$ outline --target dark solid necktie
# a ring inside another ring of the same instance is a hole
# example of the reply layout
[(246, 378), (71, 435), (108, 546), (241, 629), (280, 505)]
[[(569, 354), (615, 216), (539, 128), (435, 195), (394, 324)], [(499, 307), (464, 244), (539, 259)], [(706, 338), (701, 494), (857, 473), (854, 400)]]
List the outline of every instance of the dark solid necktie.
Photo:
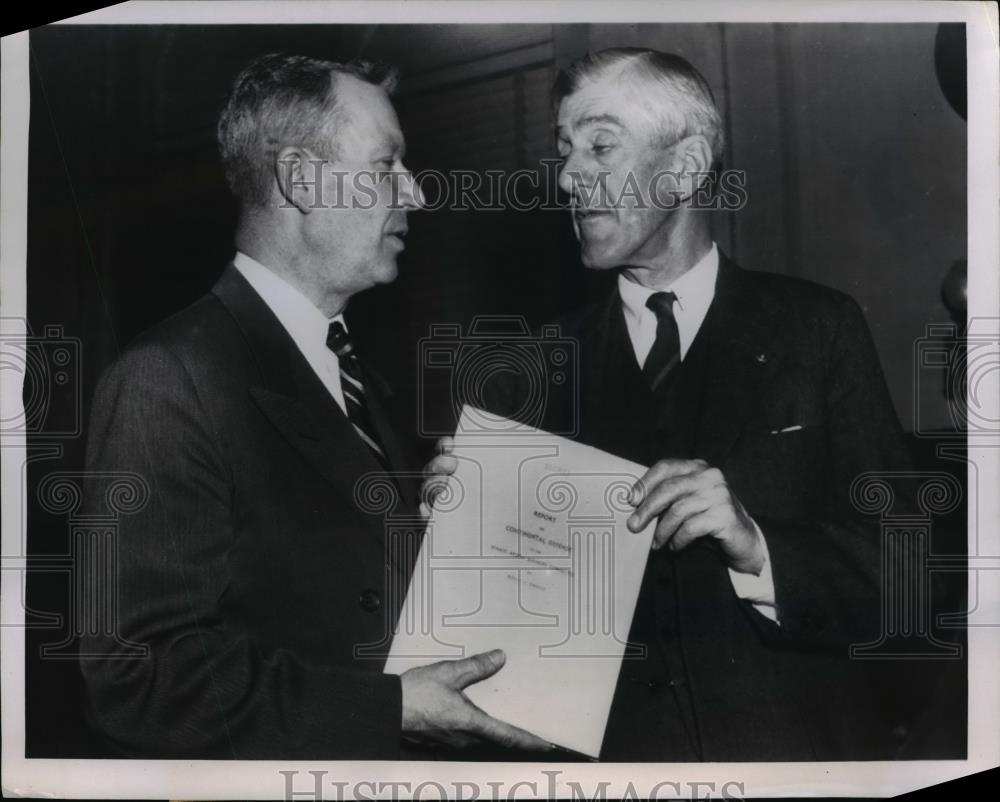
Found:
[(348, 417), (357, 433), (373, 453), (381, 465), (388, 471), (389, 463), (371, 420), (367, 406), (363, 370), (349, 335), (342, 324), (337, 320), (330, 324), (326, 344), (338, 357), (342, 390)]
[(651, 389), (655, 392), (662, 386), (670, 374), (680, 362), (680, 342), (678, 329), (673, 310), (673, 304), (677, 296), (671, 292), (656, 292), (647, 299), (646, 306), (657, 316), (657, 327), (655, 341), (643, 365), (642, 372)]

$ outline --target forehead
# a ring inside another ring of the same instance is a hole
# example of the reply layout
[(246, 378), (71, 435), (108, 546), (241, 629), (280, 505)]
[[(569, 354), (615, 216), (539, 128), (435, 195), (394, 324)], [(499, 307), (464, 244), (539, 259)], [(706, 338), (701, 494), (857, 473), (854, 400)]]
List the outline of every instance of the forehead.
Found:
[(366, 147), (401, 146), (403, 139), (399, 124), (398, 118), (386, 91), (380, 87), (359, 79), (352, 75), (339, 75), (335, 87), (337, 101), (336, 110), (342, 115), (346, 122), (341, 134), (344, 139), (350, 139), (357, 145)]
[(653, 102), (649, 92), (639, 85), (634, 78), (630, 79), (626, 76), (611, 76), (595, 81), (589, 81), (561, 100), (557, 112), (557, 127), (565, 133), (596, 127), (619, 129), (627, 133), (647, 132), (656, 123), (657, 117), (653, 110)]

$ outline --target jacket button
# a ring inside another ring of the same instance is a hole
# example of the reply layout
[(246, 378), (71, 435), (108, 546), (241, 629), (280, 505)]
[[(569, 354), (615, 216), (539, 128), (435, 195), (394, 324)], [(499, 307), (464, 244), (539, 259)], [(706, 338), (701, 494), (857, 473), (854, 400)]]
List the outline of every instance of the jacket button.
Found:
[(382, 601), (378, 592), (372, 589), (366, 589), (360, 594), (359, 601), (361, 608), (367, 612), (374, 612), (380, 609)]

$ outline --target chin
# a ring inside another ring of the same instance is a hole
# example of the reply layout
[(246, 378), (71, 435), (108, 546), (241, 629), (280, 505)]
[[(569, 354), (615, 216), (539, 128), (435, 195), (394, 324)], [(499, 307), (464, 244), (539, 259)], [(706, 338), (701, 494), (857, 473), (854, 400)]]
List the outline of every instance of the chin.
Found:
[(378, 270), (373, 273), (373, 282), (378, 285), (391, 283), (398, 277), (398, 267), (394, 260), (381, 265)]
[(620, 266), (621, 261), (615, 258), (614, 254), (584, 248), (581, 252), (581, 261), (585, 268), (593, 270), (609, 270)]

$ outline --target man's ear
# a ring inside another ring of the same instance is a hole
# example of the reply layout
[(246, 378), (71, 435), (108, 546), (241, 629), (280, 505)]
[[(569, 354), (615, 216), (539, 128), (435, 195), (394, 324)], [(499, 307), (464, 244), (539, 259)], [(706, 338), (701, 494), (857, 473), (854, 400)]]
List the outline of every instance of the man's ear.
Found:
[(685, 200), (693, 196), (704, 183), (709, 180), (713, 159), (711, 148), (706, 138), (698, 133), (684, 138), (675, 144), (674, 149), (675, 157), (674, 162), (675, 168), (680, 174), (680, 189)]
[(274, 167), (277, 193), (281, 196), (281, 207), (286, 208), (295, 208), (304, 214), (308, 214), (324, 200), (322, 196), (322, 167), (324, 160), (318, 159), (306, 149), (296, 146), (286, 146), (279, 151), (276, 157)]

